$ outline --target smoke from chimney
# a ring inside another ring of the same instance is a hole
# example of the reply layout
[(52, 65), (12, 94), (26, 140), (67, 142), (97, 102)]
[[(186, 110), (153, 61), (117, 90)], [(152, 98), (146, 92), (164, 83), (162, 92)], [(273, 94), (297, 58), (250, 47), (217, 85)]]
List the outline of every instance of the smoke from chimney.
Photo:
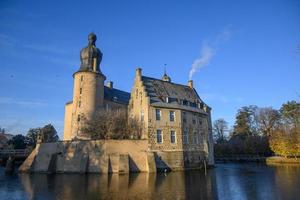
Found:
[(209, 42), (206, 42), (202, 45), (201, 50), (200, 56), (193, 61), (191, 68), (189, 72), (189, 80), (192, 80), (193, 75), (198, 71), (205, 66), (209, 65), (212, 59), (216, 53), (220, 44), (226, 41), (230, 38), (231, 34), (230, 27), (226, 27), (223, 31), (214, 38), (215, 39)]

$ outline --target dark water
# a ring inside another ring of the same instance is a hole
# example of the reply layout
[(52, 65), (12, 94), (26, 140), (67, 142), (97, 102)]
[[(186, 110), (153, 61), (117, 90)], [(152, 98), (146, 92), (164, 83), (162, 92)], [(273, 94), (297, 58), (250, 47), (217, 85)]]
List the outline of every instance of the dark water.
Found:
[(0, 171), (0, 199), (84, 199), (157, 199), (161, 200), (166, 199), (226, 199), (230, 200), (239, 199), (300, 199), (300, 166), (275, 166), (270, 167), (263, 164), (217, 164), (216, 168), (209, 170), (206, 176), (203, 171), (173, 172), (166, 174), (149, 174), (145, 173), (125, 175), (101, 175), (93, 174), (89, 175), (67, 174), (54, 175), (38, 174), (32, 175), (24, 174), (9, 176), (5, 176), (2, 168)]

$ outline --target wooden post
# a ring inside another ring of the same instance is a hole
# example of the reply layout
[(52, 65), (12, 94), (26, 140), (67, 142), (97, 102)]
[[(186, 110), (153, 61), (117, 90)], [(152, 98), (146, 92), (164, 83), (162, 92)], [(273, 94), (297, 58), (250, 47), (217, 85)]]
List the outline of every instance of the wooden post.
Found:
[(207, 175), (206, 162), (204, 159), (203, 163), (204, 161), (204, 165), (205, 175)]
[(9, 157), (6, 164), (5, 171), (6, 174), (12, 174), (14, 171), (14, 158), (10, 156)]

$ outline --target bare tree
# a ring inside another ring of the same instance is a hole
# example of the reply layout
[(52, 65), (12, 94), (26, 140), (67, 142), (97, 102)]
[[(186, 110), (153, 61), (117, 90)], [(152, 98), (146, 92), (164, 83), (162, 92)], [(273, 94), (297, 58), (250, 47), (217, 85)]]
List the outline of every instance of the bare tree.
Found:
[(225, 132), (228, 131), (228, 124), (225, 120), (221, 118), (222, 119), (219, 119), (215, 120), (213, 124), (213, 129), (216, 142), (217, 141), (224, 141), (225, 139)]
[(257, 113), (256, 114), (256, 118), (260, 130), (264, 136), (270, 136), (278, 126), (280, 122), (280, 116), (281, 118), (279, 111), (274, 109), (271, 107), (267, 107), (265, 108), (259, 108)]
[(108, 110), (102, 109), (97, 111), (92, 119), (87, 119), (83, 116), (84, 125), (82, 128), (82, 133), (89, 135), (93, 139), (140, 139), (142, 132), (142, 126), (141, 122), (140, 122), (135, 119), (128, 119), (126, 111), (122, 110)]

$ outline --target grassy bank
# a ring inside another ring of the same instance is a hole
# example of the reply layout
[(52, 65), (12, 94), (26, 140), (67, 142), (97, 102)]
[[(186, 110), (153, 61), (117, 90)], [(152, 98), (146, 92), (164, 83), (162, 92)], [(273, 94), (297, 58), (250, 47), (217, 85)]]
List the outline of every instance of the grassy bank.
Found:
[(269, 164), (295, 164), (300, 165), (300, 158), (288, 158), (276, 156), (272, 156), (274, 157), (270, 157), (266, 158), (266, 163)]

